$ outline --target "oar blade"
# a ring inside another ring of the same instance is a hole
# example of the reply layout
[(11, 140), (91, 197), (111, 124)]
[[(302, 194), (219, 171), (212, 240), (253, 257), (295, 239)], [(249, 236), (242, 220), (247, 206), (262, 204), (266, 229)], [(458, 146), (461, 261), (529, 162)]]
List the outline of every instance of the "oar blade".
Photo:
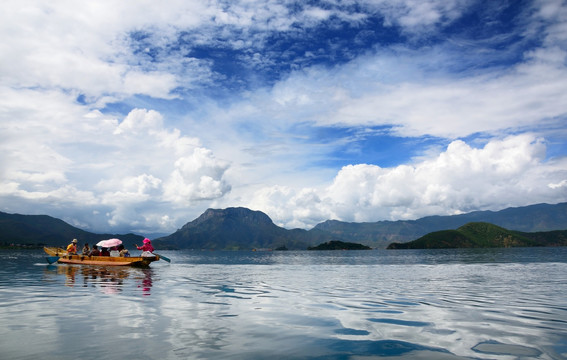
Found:
[(52, 264), (58, 261), (60, 257), (56, 256), (50, 256), (46, 257), (48, 263), (51, 264)]
[(160, 254), (154, 253), (155, 255), (159, 256), (159, 258), (164, 260), (165, 261), (170, 263), (172, 261), (169, 258)]

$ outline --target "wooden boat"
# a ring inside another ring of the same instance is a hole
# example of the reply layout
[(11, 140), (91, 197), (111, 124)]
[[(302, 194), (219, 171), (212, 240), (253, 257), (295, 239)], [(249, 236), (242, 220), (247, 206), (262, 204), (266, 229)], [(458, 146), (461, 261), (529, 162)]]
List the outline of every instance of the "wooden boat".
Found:
[(71, 255), (67, 253), (64, 249), (55, 247), (44, 247), (44, 251), (48, 254), (47, 260), (50, 264), (55, 262), (68, 264), (91, 265), (116, 266), (129, 266), (148, 267), (151, 262), (160, 260), (160, 256), (156, 255), (151, 257), (121, 257), (99, 256)]

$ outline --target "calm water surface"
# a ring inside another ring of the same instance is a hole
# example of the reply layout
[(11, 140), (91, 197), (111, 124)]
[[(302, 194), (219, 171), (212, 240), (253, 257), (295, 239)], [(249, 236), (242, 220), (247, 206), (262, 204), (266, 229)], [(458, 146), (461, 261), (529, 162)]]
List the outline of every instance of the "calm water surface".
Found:
[(173, 260), (171, 264), (160, 261), (148, 269), (61, 265), (47, 265), (42, 251), (0, 251), (0, 359), (370, 359), (567, 359), (567, 248), (531, 248), (524, 249), (357, 251), (321, 252), (200, 252), (194, 251), (162, 252)]

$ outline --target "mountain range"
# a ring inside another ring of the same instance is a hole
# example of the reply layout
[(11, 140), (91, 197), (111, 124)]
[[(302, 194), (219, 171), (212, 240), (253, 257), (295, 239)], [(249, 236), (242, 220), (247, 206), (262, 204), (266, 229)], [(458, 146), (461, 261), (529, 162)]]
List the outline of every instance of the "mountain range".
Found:
[[(415, 220), (383, 221), (363, 223), (357, 223), (329, 220), (319, 224), (310, 230), (296, 229), (289, 230), (275, 225), (265, 213), (240, 207), (221, 209), (209, 209), (196, 219), (187, 223), (172, 234), (153, 240), (154, 246), (161, 249), (210, 249), (239, 250), (284, 247), (288, 249), (303, 249), (332, 241), (339, 241), (362, 244), (374, 248), (386, 248), (391, 242), (404, 243), (412, 241), (432, 232), (450, 229), (456, 229), (470, 222), (486, 222), (508, 229), (523, 232), (542, 232), (567, 229), (567, 202), (557, 204), (540, 204), (522, 207), (510, 208), (499, 211), (478, 211), (465, 214), (449, 216), (430, 216)], [(45, 215), (31, 215), (9, 214), (0, 212), (0, 244), (28, 244), (58, 246), (66, 245), (72, 238), (77, 238), (81, 244), (85, 242), (92, 244), (107, 238), (118, 237), (130, 248), (136, 243), (140, 244), (143, 237), (135, 234), (101, 234), (91, 233), (74, 227), (61, 220)], [(548, 236), (543, 233), (539, 236)]]
[(384, 221), (361, 223), (354, 223), (331, 220), (315, 225), (315, 229), (331, 234), (339, 239), (360, 243), (376, 248), (386, 248), (390, 243), (397, 242), (402, 243), (411, 241), (432, 232), (450, 229), (456, 229), (468, 223), (475, 222), (487, 222), (507, 229), (526, 232), (540, 232), (567, 229), (567, 203), (560, 203), (556, 204), (539, 204), (522, 207), (509, 208), (498, 211), (477, 211), (464, 214), (448, 216), (430, 216), (414, 220)]

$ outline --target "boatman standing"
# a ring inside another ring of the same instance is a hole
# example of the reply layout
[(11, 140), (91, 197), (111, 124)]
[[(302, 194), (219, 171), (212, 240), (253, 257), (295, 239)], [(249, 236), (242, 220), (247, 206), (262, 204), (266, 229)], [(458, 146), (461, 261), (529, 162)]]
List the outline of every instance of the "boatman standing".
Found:
[(77, 239), (73, 239), (71, 243), (67, 246), (66, 250), (68, 254), (76, 255), (77, 251)]

